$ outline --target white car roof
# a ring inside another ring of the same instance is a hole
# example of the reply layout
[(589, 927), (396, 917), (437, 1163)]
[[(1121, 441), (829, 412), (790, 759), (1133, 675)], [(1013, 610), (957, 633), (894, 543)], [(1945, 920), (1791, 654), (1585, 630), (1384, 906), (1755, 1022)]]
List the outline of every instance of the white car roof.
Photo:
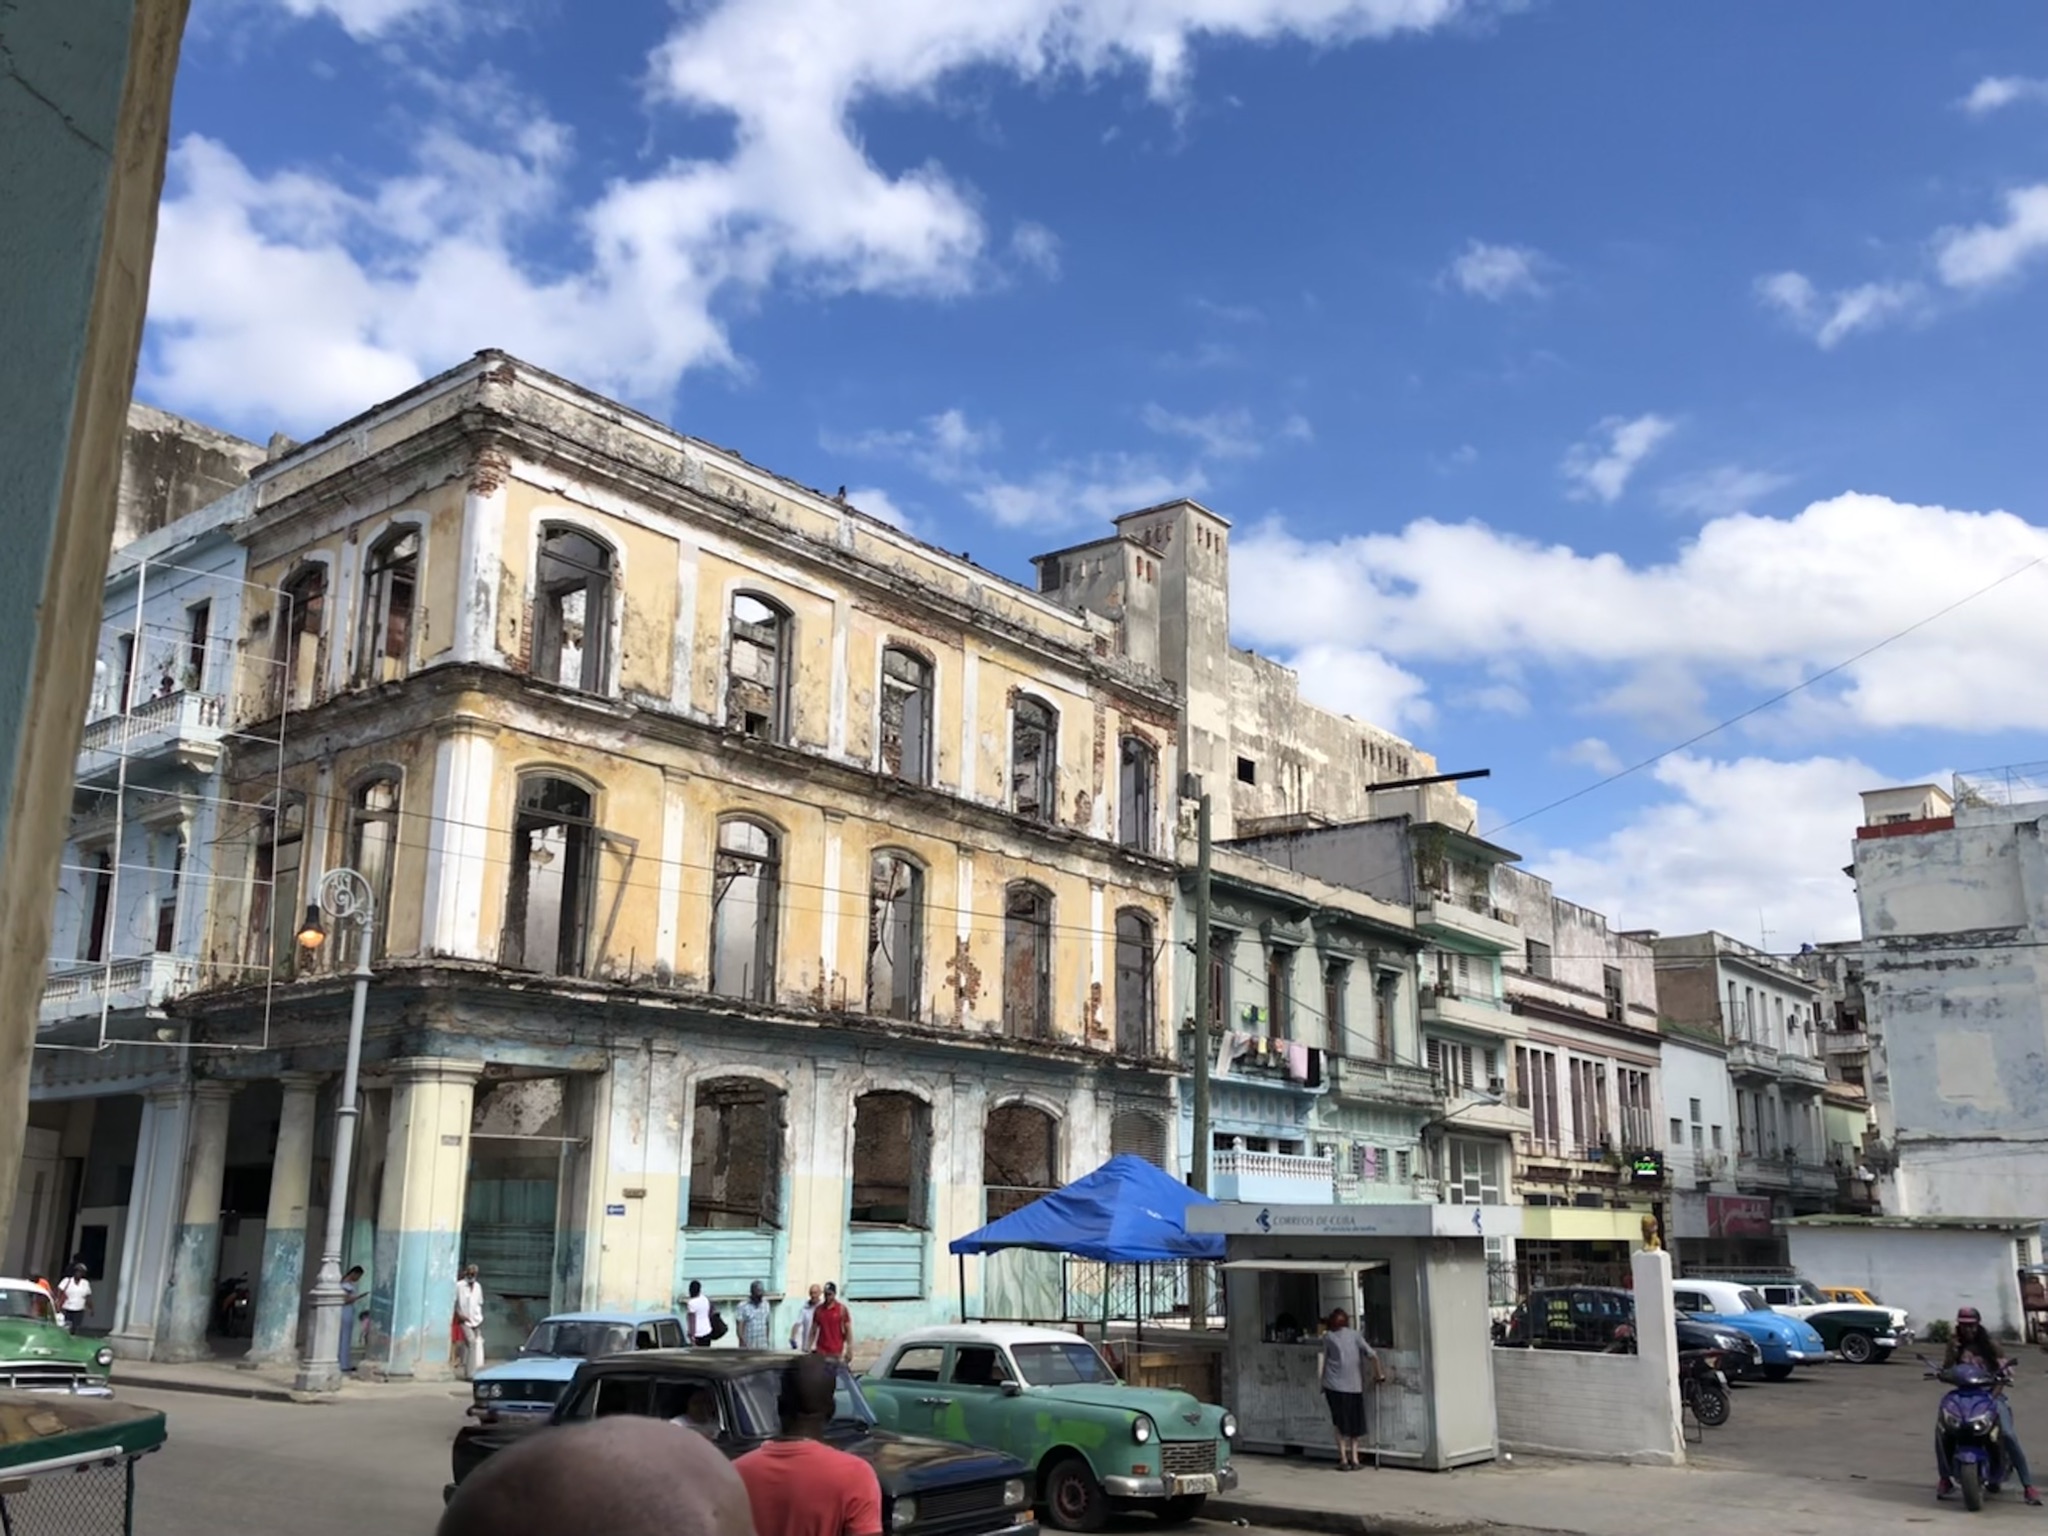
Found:
[(1747, 1283), (1727, 1280), (1698, 1280), (1681, 1278), (1673, 1282), (1674, 1287), (1681, 1287), (1716, 1295), (1724, 1299), (1731, 1297), (1744, 1290), (1755, 1290), (1755, 1286)]
[(1007, 1347), (1032, 1343), (1089, 1343), (1073, 1332), (1050, 1328), (1007, 1324), (961, 1324), (929, 1327), (903, 1333), (892, 1342), (891, 1353), (909, 1345), (940, 1345), (952, 1343), (992, 1344)]
[(13, 1278), (0, 1278), (0, 1290), (13, 1291), (30, 1291), (40, 1294), (44, 1294), (42, 1287), (36, 1285), (33, 1281)]

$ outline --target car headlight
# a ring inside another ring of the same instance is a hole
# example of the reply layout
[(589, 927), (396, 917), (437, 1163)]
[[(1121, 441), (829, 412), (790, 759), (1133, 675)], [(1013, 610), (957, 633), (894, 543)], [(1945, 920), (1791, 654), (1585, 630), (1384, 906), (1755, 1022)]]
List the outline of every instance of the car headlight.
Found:
[(102, 1346), (95, 1353), (93, 1358), (96, 1365), (102, 1369), (110, 1368), (114, 1360), (114, 1352), (108, 1347)]
[(1227, 1440), (1234, 1440), (1238, 1428), (1238, 1424), (1234, 1414), (1226, 1411), (1221, 1419), (1220, 1428), (1221, 1435)]
[(491, 1389), (489, 1384), (478, 1382), (473, 1385), (473, 1397), (475, 1401), (482, 1402), (490, 1396)]
[(1149, 1417), (1141, 1414), (1134, 1419), (1131, 1430), (1134, 1441), (1140, 1444), (1147, 1444), (1154, 1438), (1155, 1426)]
[(897, 1531), (905, 1530), (915, 1523), (917, 1516), (917, 1503), (915, 1497), (904, 1497), (896, 1500), (893, 1506), (891, 1516), (891, 1529)]
[(1021, 1508), (1026, 1504), (1029, 1495), (1026, 1482), (1022, 1479), (1009, 1479), (1003, 1486), (1003, 1504), (1005, 1508), (1012, 1509)]

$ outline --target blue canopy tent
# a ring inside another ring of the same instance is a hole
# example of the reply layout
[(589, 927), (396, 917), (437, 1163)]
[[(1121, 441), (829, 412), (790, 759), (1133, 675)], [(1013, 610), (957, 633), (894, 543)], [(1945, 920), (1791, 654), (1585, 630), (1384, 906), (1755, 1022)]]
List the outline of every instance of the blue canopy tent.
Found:
[[(1220, 1261), (1224, 1255), (1224, 1240), (1219, 1234), (1191, 1234), (1186, 1230), (1185, 1213), (1190, 1206), (1215, 1203), (1145, 1159), (1123, 1153), (1089, 1174), (951, 1242), (948, 1248), (958, 1259), (960, 1312), (965, 1321), (965, 1257), (1019, 1248), (1058, 1253), (1111, 1265)], [(1141, 1338), (1144, 1307), (1137, 1307)]]

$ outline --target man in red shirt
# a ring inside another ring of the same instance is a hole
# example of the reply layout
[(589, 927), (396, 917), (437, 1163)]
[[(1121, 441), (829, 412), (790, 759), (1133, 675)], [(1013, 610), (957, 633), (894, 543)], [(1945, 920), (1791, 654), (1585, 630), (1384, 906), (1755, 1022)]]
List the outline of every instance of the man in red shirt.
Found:
[(850, 1313), (840, 1300), (834, 1283), (827, 1283), (824, 1289), (824, 1297), (812, 1319), (812, 1351), (835, 1362), (849, 1359), (853, 1334)]
[(789, 1363), (782, 1373), (778, 1402), (782, 1435), (734, 1462), (748, 1493), (756, 1536), (881, 1536), (883, 1529), (881, 1494), (876, 1475), (868, 1462), (822, 1443), (820, 1438), (833, 1415), (838, 1376), (838, 1364), (817, 1353)]

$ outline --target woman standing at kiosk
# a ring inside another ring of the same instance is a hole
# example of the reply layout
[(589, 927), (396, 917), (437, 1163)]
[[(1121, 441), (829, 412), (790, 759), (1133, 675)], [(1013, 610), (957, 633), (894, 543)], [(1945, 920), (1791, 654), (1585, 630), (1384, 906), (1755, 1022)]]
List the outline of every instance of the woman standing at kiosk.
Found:
[(1386, 1380), (1375, 1350), (1351, 1324), (1348, 1315), (1341, 1307), (1330, 1314), (1322, 1343), (1321, 1383), (1331, 1414), (1339, 1457), (1339, 1470), (1359, 1469), (1359, 1441), (1366, 1433), (1364, 1390), (1367, 1361), (1376, 1385)]

